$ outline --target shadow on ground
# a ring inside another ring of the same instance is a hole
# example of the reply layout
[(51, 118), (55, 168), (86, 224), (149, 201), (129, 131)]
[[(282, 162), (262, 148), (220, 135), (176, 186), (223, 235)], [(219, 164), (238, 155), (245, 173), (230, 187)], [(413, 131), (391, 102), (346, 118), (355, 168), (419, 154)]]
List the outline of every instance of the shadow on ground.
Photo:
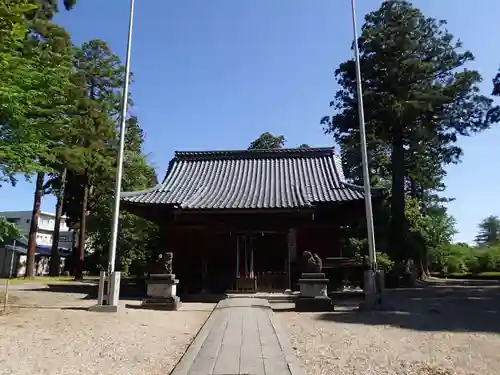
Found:
[(418, 288), (387, 291), (386, 301), (389, 308), (381, 311), (363, 311), (355, 310), (318, 314), (318, 319), (350, 324), (383, 325), (422, 331), (478, 332), (500, 333), (500, 283), (496, 282), (474, 281), (450, 281), (427, 283)]
[[(92, 284), (88, 283), (82, 284), (73, 283), (71, 284), (48, 284), (43, 288), (21, 289), (17, 290), (17, 292), (27, 291), (36, 292), (48, 292), (66, 294), (81, 294), (83, 300), (97, 299), (98, 293), (98, 284)], [(133, 300), (142, 298), (144, 295), (144, 288), (136, 284), (123, 283), (120, 287), (120, 298)]]
[[(49, 292), (63, 294), (81, 294), (83, 300), (97, 299), (98, 293), (98, 283), (81, 283), (59, 284), (48, 284), (35, 288), (25, 288), (17, 289), (16, 292)], [(146, 295), (145, 285), (131, 281), (122, 282), (120, 286), (120, 299), (133, 300), (142, 300)], [(180, 297), (182, 302), (197, 303), (217, 303), (221, 300), (226, 298), (226, 296), (222, 294), (182, 294)]]

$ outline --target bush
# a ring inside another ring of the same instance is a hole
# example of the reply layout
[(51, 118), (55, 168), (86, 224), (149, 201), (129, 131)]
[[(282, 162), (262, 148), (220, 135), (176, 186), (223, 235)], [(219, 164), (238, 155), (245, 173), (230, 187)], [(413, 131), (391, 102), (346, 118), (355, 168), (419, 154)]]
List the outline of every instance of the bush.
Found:
[(472, 264), (471, 257), (471, 248), (467, 246), (453, 244), (449, 244), (429, 252), (430, 262), (430, 270), (444, 275), (452, 273), (464, 273), (468, 272), (468, 265)]
[(465, 273), (468, 271), (467, 266), (466, 256), (462, 254), (454, 254), (452, 253), (446, 258), (444, 266), (442, 271), (446, 274), (455, 273)]
[(430, 267), (432, 272), (438, 273), (444, 276), (451, 274), (464, 274), (468, 273), (477, 274), (485, 272), (489, 272), (500, 271), (500, 247), (473, 248), (466, 245), (450, 244), (435, 250), (430, 253)]
[(394, 261), (392, 261), (386, 253), (381, 252), (377, 252), (376, 255), (377, 265), (379, 269), (384, 271), (384, 273), (388, 273), (393, 269), (394, 265)]
[(492, 271), (500, 271), (500, 247), (488, 247), (486, 248), (480, 248), (474, 249), (473, 254), (476, 259), (476, 263), (471, 266), (476, 266), (469, 268), (470, 272), (475, 273), (485, 272)]

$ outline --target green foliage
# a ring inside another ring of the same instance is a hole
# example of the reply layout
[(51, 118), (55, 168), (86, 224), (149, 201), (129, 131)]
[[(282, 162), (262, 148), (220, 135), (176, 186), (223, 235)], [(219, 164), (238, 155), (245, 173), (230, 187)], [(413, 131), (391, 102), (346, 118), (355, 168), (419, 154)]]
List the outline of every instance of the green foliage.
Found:
[[(457, 162), (463, 153), (457, 143), (460, 136), (467, 136), (489, 128), (494, 119), (491, 99), (480, 94), (478, 85), (481, 81), (481, 76), (477, 71), (466, 69), (466, 64), (473, 60), (473, 54), (462, 47), (445, 28), (445, 22), (427, 17), (419, 10), (406, 1), (384, 1), (379, 9), (366, 15), (361, 36), (357, 42), (359, 47), (367, 133), (366, 137), (373, 185), (390, 187), (391, 229), (388, 233), (390, 237), (391, 255), (400, 260), (414, 256), (413, 244), (407, 244), (413, 235), (406, 211), (406, 199), (409, 194), (424, 204), (433, 193), (444, 189), (443, 179), (446, 164)], [(359, 141), (355, 65), (353, 59), (340, 64), (335, 73), (340, 88), (331, 104), (335, 111), (334, 115), (321, 119), (326, 132), (332, 134), (340, 148), (346, 176), (354, 182), (361, 183), (362, 177)]]
[(384, 271), (386, 274), (391, 272), (395, 264), (395, 262), (391, 260), (388, 254), (381, 252), (377, 252), (376, 255), (377, 264), (377, 268)]
[(21, 233), (19, 229), (16, 225), (15, 223), (12, 223), (8, 221), (5, 217), (1, 216), (0, 217), (0, 243), (4, 243), (3, 242), (8, 240), (9, 239), (15, 239), (20, 237)]
[[(85, 43), (79, 48), (73, 48), (68, 33), (49, 21), (58, 10), (58, 0), (0, 0), (0, 132), (0, 181), (15, 183), (14, 175), (19, 172), (28, 175), (50, 173), (50, 178), (44, 187), (45, 192), (55, 194), (64, 199), (64, 212), (68, 217), (68, 224), (82, 223), (82, 212), (86, 212), (90, 222), (89, 238), (95, 247), (98, 264), (107, 254), (117, 152), (117, 132), (125, 68), (104, 41), (95, 40)], [(122, 211), (121, 216), (117, 260), (122, 271), (140, 273), (157, 238), (157, 229), (149, 222)], [(143, 132), (135, 116), (127, 118), (126, 147), (124, 158), (123, 189), (128, 190), (143, 189), (157, 183), (156, 173), (148, 164), (146, 156), (142, 154)], [(12, 232), (12, 225), (2, 220), (0, 224), (1, 237)], [(74, 6), (76, 0), (64, 0), (64, 6), (68, 9)], [(65, 188), (61, 179), (62, 172), (67, 170)], [(40, 196), (34, 204), (40, 204)], [(83, 198), (90, 192), (88, 199)]]
[(72, 62), (71, 44), (67, 33), (57, 25), (42, 20), (24, 21), (28, 13), (35, 8), (29, 1), (17, 1), (1, 0), (0, 5), (0, 79), (1, 85), (0, 92), (0, 182), (16, 183), (15, 174), (21, 172), (27, 175), (47, 170), (47, 162), (57, 158), (57, 150), (54, 146), (55, 129), (63, 128), (66, 121), (68, 99), (66, 94), (71, 86)]
[(468, 266), (468, 271), (474, 274), (483, 273), (483, 272), (500, 271), (500, 246), (493, 246), (488, 248), (478, 248), (474, 249), (472, 254), (474, 258), (470, 262)]
[(350, 258), (355, 258), (359, 260), (368, 255), (368, 243), (366, 238), (362, 238), (357, 237), (352, 233), (345, 231), (342, 237), (345, 240), (342, 247), (342, 256)]
[[(38, 19), (42, 19), (49, 20), (53, 18), (55, 14), (59, 11), (60, 7), (59, 6), (59, 0), (32, 0), (29, 2), (35, 4), (37, 8), (33, 11), (29, 13), (28, 18), (31, 19), (37, 18)], [(77, 0), (64, 0), (63, 5), (66, 10), (71, 10), (76, 4)]]
[(36, 214), (39, 209), (43, 194), (41, 190), (45, 173), (52, 171), (60, 158), (64, 143), (68, 136), (72, 103), (68, 93), (72, 88), (71, 78), (73, 74), (73, 52), (70, 38), (66, 30), (49, 21), (52, 15), (43, 1), (11, 1), (0, 1), (0, 80), (3, 84), (0, 93), (0, 182), (16, 183), (15, 174), (20, 172), (28, 176), (37, 173), (37, 184), (28, 247), (27, 275), (32, 277), (35, 253)]
[(431, 270), (434, 272), (438, 272), (444, 276), (451, 273), (462, 273), (467, 272), (469, 266), (474, 259), (473, 257), (471, 248), (464, 246), (452, 244), (448, 244), (437, 248), (430, 252), (430, 256), (429, 257)]
[(475, 240), (478, 246), (492, 246), (500, 243), (500, 218), (494, 215), (490, 215), (481, 221), (482, 222), (478, 225), (479, 229), (479, 232)]
[[(89, 258), (87, 264), (87, 269), (96, 272), (102, 267), (106, 268), (110, 241), (110, 229), (112, 218), (112, 210), (114, 199), (114, 188), (115, 180), (114, 169), (101, 169), (93, 169), (92, 180), (92, 193), (88, 202), (88, 239), (94, 252)], [(156, 248), (158, 229), (155, 225), (134, 215), (120, 210), (119, 232), (117, 246), (117, 262), (116, 267), (125, 274), (131, 274), (141, 275), (145, 269), (152, 250)], [(142, 190), (156, 185), (158, 181), (154, 169), (148, 165), (147, 156), (143, 154), (144, 135), (137, 117), (131, 115), (126, 122), (125, 145), (122, 184), (122, 191)], [(73, 221), (79, 220), (83, 183), (82, 176), (73, 172), (68, 180), (67, 189), (70, 193), (65, 196), (66, 206), (65, 210)], [(112, 119), (118, 120), (119, 98), (116, 90), (112, 88), (122, 83), (117, 79), (112, 83), (113, 78), (109, 77), (108, 85), (105, 90), (99, 91), (102, 95), (99, 99), (105, 107), (109, 122), (117, 123)], [(113, 132), (104, 137), (102, 150), (108, 150), (105, 145), (118, 145), (118, 132)], [(113, 56), (109, 61), (115, 61), (110, 65), (116, 68), (110, 70), (112, 74), (118, 76), (123, 69)], [(117, 155), (113, 149), (107, 157), (110, 163), (115, 163)], [(106, 57), (110, 55), (110, 51), (105, 53)]]
[[(158, 227), (146, 220), (121, 210), (120, 215), (120, 224), (117, 248), (117, 268), (125, 274), (141, 275), (146, 271), (146, 267), (152, 253), (159, 245), (158, 240), (159, 236)], [(89, 238), (95, 251), (94, 258), (94, 267), (98, 268), (106, 263), (109, 244), (109, 228), (111, 223), (114, 185), (114, 179), (102, 179), (92, 200), (92, 208), (89, 218)], [(130, 141), (125, 144), (124, 165), (122, 187), (124, 191), (132, 191), (145, 189), (153, 186), (158, 182), (153, 168), (148, 165), (146, 156), (142, 154), (142, 147), (144, 140), (142, 130), (139, 125), (137, 118), (131, 118), (128, 122), (127, 133)]]
[[(344, 244), (342, 248), (342, 255), (345, 257), (357, 259), (360, 262), (367, 262), (368, 252), (368, 243), (366, 238), (361, 239), (354, 237), (348, 237)], [(377, 268), (384, 271), (384, 272), (389, 273), (393, 268), (395, 263), (391, 259), (389, 255), (383, 252), (376, 252)]]
[(283, 148), (285, 143), (285, 139), (283, 135), (275, 136), (268, 132), (264, 132), (266, 133), (261, 134), (258, 138), (251, 143), (248, 149), (251, 150), (277, 149)]
[(453, 274), (464, 274), (469, 273), (475, 275), (487, 272), (496, 272), (500, 271), (500, 246), (476, 248), (463, 244), (449, 244), (439, 248), (432, 252), (430, 258), (431, 262), (430, 266), (432, 272), (436, 272), (443, 276), (447, 276)]
[[(492, 95), (496, 96), (500, 96), (500, 71), (499, 71), (493, 80), (493, 88)], [(496, 106), (492, 112), (491, 116), (492, 116), (493, 121), (500, 121), (500, 106)]]
[(405, 210), (408, 220), (412, 242), (414, 244), (420, 244), (431, 251), (450, 243), (453, 237), (457, 232), (455, 219), (447, 214), (445, 209), (440, 207), (436, 207), (427, 208), (425, 215), (424, 213), (421, 204), (416, 198), (407, 198), (406, 203)]
[(114, 177), (114, 173), (116, 157), (116, 127), (121, 97), (120, 91), (122, 86), (125, 71), (118, 57), (114, 55), (106, 43), (99, 40), (92, 40), (75, 49), (74, 67), (75, 73), (73, 77), (74, 89), (71, 94), (75, 104), (75, 110), (71, 117), (72, 125), (72, 131), (68, 138), (69, 143), (74, 147), (65, 149), (64, 158), (68, 169), (67, 187), (63, 206), (64, 213), (69, 219), (70, 224), (81, 221), (82, 204), (87, 204), (84, 200), (85, 189), (98, 186), (102, 180), (108, 180)]

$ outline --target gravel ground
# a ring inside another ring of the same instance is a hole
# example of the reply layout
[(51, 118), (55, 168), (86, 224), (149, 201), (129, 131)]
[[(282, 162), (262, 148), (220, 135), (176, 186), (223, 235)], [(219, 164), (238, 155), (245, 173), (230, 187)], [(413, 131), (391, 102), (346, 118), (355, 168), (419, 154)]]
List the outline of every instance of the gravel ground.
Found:
[(352, 375), (366, 374), (423, 375), (489, 375), (498, 374), (498, 356), (500, 352), (500, 288), (496, 285), (466, 285), (462, 283), (437, 283), (420, 289), (390, 292), (388, 296), (390, 308), (385, 311), (371, 312), (354, 311), (353, 306), (340, 306), (337, 313), (299, 313), (279, 310), (290, 306), (276, 306), (276, 316), (289, 331), (291, 343), (309, 375), (329, 374)]
[[(78, 293), (66, 293), (48, 292), (46, 287), (42, 290), (25, 290), (29, 287), (16, 287), (11, 293), (19, 298), (22, 308), (12, 308), (10, 313), (0, 317), (0, 374), (37, 374), (64, 375), (83, 374), (117, 375), (128, 374), (141, 375), (168, 374), (180, 358), (189, 344), (208, 317), (215, 304), (186, 303), (182, 305), (182, 311), (168, 312), (143, 310), (123, 307), (117, 314), (89, 312), (85, 309), (96, 301)], [(139, 305), (138, 301), (125, 301), (121, 304)], [(40, 308), (25, 307), (37, 304)]]

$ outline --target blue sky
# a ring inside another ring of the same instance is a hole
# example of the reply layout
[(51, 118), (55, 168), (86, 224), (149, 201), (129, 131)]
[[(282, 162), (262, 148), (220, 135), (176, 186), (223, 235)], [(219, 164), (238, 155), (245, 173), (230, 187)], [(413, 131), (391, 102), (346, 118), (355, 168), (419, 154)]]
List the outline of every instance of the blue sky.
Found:
[[(134, 109), (146, 133), (145, 149), (161, 180), (174, 150), (193, 150), (246, 148), (251, 141), (265, 131), (284, 135), (290, 148), (305, 143), (316, 146), (332, 145), (332, 139), (324, 134), (319, 123), (321, 117), (330, 113), (328, 104), (337, 89), (332, 73), (339, 63), (351, 57), (350, 47), (352, 32), (349, 0), (214, 0), (152, 1), (137, 0), (132, 54), (132, 68), (135, 78), (131, 91), (136, 105)], [(457, 199), (448, 206), (457, 219), (459, 232), (455, 240), (472, 242), (478, 222), (487, 215), (500, 213), (496, 186), (500, 185), (500, 174), (493, 171), (494, 148), (500, 144), (500, 124), (485, 133), (459, 141), (465, 152), (461, 165), (449, 167), (447, 195)], [(493, 0), (470, 1), (466, 0), (415, 0), (414, 4), (420, 7), (427, 15), (449, 21), (448, 27), (477, 57), (472, 66), (484, 75), (483, 91), (489, 94), (492, 80), (500, 64), (500, 51), (495, 42), (500, 30), (496, 17), (500, 10), (500, 2)], [(104, 39), (119, 56), (125, 56), (128, 16), (128, 0), (80, 0), (73, 11), (62, 13), (55, 19), (69, 30), (76, 45), (91, 39)], [(20, 181), (15, 188), (5, 186), (0, 189), (0, 210), (23, 210), (32, 208), (33, 185)], [(378, 7), (378, 0), (358, 0), (358, 23), (361, 28), (364, 14)], [(54, 211), (54, 197), (45, 197), (42, 206), (43, 211)]]

